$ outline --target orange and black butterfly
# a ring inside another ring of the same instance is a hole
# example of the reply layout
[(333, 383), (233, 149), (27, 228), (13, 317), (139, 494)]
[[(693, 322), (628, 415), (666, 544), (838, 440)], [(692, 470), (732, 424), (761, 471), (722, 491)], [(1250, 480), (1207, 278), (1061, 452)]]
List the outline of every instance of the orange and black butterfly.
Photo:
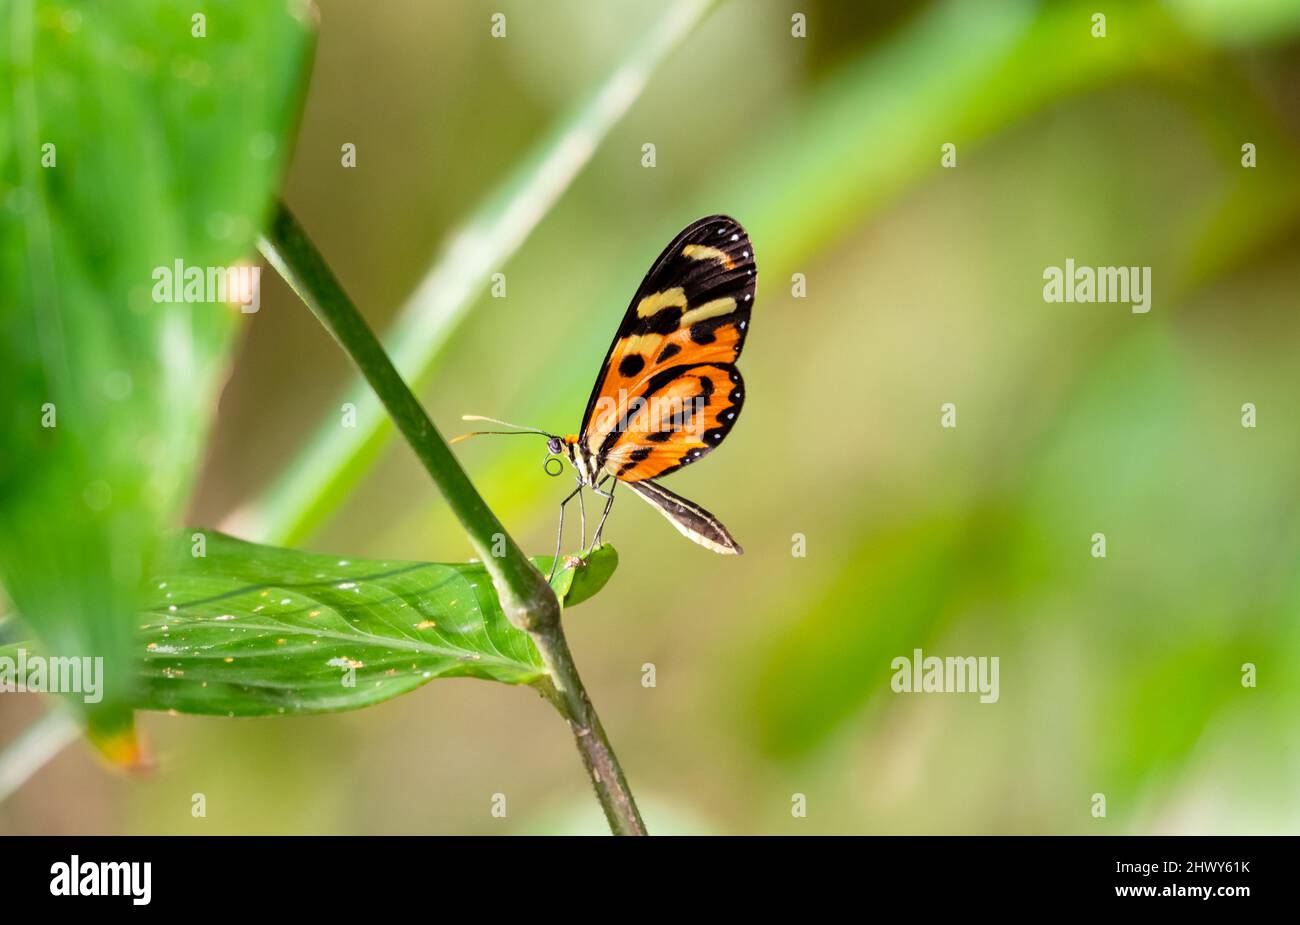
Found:
[[(717, 518), (701, 507), (661, 486), (656, 480), (706, 456), (723, 441), (737, 421), (744, 401), (744, 383), (736, 364), (747, 333), (756, 285), (756, 267), (751, 241), (742, 226), (729, 216), (715, 215), (695, 221), (680, 232), (653, 263), (629, 305), (594, 384), (578, 433), (562, 437), (539, 430), (520, 429), (548, 436), (548, 452), (566, 457), (577, 472), (577, 487), (561, 503), (560, 534), (557, 538), (557, 562), (567, 502), (589, 487), (607, 500), (591, 546), (597, 546), (613, 502), (614, 488), (621, 482), (661, 512), (681, 533), (702, 546), (722, 554), (740, 554), (743, 550)], [(494, 420), (487, 418), (467, 415), (466, 420)], [(586, 509), (582, 506), (584, 547)]]

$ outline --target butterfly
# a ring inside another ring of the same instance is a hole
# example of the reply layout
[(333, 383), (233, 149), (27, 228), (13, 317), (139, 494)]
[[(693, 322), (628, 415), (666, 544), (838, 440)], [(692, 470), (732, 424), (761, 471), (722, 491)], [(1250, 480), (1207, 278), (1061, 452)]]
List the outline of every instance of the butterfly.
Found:
[(744, 383), (736, 364), (747, 335), (757, 277), (752, 243), (739, 221), (724, 215), (712, 215), (691, 223), (674, 238), (653, 263), (633, 297), (596, 378), (578, 433), (563, 436), (474, 415), (464, 416), (467, 421), (490, 421), (516, 430), (473, 432), (456, 440), (484, 433), (529, 433), (547, 436), (548, 463), (565, 456), (576, 472), (577, 487), (561, 502), (555, 561), (559, 562), (566, 506), (576, 495), (582, 512), (583, 547), (586, 539), (586, 517), (582, 493), (587, 487), (607, 500), (590, 548), (598, 546), (613, 503), (615, 488), (621, 483), (660, 512), (687, 538), (717, 553), (739, 555), (744, 551), (714, 514), (663, 487), (657, 480), (703, 458), (719, 446), (737, 422), (744, 400)]

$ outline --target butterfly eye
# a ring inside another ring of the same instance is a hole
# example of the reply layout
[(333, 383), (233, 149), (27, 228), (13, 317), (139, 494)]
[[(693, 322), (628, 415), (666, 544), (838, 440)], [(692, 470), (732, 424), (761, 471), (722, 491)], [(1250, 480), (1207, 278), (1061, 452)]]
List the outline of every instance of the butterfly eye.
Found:
[(559, 455), (562, 451), (563, 446), (562, 441), (558, 438), (553, 437), (548, 442), (547, 447), (549, 453)]

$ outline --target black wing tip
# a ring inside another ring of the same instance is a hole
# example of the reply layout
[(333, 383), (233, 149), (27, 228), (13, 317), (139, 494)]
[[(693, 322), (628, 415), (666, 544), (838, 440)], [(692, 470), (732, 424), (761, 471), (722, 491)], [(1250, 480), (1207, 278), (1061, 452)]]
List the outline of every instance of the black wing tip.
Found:
[(717, 224), (722, 224), (733, 226), (739, 230), (744, 232), (744, 227), (741, 222), (729, 214), (721, 213), (716, 213), (701, 218), (689, 224), (684, 230), (688, 231)]

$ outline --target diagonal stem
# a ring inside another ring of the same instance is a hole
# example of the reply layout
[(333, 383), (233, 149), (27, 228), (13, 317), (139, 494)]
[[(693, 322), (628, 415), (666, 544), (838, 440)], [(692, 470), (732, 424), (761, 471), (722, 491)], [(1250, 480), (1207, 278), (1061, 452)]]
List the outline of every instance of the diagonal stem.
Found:
[(643, 835), (647, 833), (621, 768), (598, 717), (580, 680), (561, 627), (557, 624), (554, 628), (541, 631), (540, 635), (547, 637), (542, 641), (537, 633), (532, 635), (550, 674), (550, 679), (539, 686), (543, 694), (567, 720), (612, 832), (617, 835)]
[[(419, 402), (398, 373), (388, 355), (323, 258), (286, 206), (280, 201), (260, 245), (262, 253), (324, 325), (352, 359), (442, 493), (491, 576), (505, 613), (514, 626), (530, 634), (550, 674), (542, 692), (569, 723), (612, 830), (617, 834), (645, 834), (645, 829), (622, 771), (577, 672), (560, 623), (560, 605), (552, 588), (528, 559), (475, 488)], [(504, 548), (504, 556), (492, 555), (494, 541)]]

